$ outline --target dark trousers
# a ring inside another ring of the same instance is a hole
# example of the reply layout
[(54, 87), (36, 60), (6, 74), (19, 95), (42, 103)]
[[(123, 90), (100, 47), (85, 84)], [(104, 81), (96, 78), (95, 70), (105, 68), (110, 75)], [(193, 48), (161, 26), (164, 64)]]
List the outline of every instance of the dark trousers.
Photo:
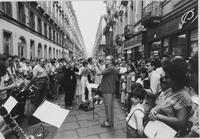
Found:
[(65, 95), (65, 106), (70, 106), (71, 108), (72, 104), (72, 101), (73, 103), (76, 88), (76, 85), (73, 85), (69, 87), (64, 87)]

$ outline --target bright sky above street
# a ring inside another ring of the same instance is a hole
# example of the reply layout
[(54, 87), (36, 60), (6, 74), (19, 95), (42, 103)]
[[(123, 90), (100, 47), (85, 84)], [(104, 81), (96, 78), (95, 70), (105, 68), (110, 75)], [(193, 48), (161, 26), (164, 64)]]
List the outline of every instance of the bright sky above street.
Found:
[(88, 55), (89, 56), (91, 56), (92, 48), (93, 48), (96, 35), (99, 23), (100, 17), (100, 16), (105, 14), (106, 12), (106, 6), (103, 2), (102, 0), (79, 0), (75, 1), (72, 1), (73, 7), (75, 11), (79, 25), (83, 38)]

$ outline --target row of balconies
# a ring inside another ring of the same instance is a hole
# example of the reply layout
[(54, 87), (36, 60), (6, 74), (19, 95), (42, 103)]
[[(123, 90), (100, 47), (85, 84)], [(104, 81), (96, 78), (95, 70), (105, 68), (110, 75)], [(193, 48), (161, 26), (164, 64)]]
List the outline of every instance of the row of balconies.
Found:
[[(142, 25), (146, 28), (151, 28), (156, 26), (161, 23), (162, 12), (161, 3), (160, 1), (152, 1), (152, 2), (142, 9), (142, 17), (140, 21)], [(133, 37), (136, 32), (134, 32), (134, 25), (130, 24), (129, 24), (124, 27), (124, 34), (117, 34), (115, 38), (115, 42), (119, 45), (122, 45), (123, 43), (123, 36), (125, 40), (125, 41), (129, 40)], [(117, 10), (113, 16), (116, 18), (123, 15), (124, 11), (125, 10), (121, 9), (118, 12)], [(121, 1), (121, 5), (126, 6), (128, 5), (128, 1)]]

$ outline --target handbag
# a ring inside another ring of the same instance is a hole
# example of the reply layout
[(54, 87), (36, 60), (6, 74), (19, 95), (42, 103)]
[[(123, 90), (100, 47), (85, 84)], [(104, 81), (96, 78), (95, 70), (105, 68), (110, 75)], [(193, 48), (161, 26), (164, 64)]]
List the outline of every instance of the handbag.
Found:
[(130, 120), (135, 112), (136, 111), (138, 110), (143, 112), (143, 111), (139, 109), (135, 109), (132, 113), (128, 120), (127, 121), (127, 138), (138, 138), (139, 136), (138, 132), (136, 131), (138, 130), (130, 126), (130, 124), (128, 124)]

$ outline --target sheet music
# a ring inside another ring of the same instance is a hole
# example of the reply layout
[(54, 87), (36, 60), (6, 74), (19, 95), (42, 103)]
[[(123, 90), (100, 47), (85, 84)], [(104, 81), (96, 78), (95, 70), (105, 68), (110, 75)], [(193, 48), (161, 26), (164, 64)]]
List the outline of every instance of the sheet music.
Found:
[(16, 101), (14, 97), (10, 96), (3, 106), (4, 106), (4, 107), (8, 112), (9, 114), (14, 107), (15, 107), (18, 102)]
[(44, 122), (57, 127), (60, 128), (60, 127), (68, 114), (71, 111), (62, 108), (57, 105), (50, 102), (46, 100), (45, 100), (42, 105), (38, 107), (38, 108), (33, 115), (34, 116)]

